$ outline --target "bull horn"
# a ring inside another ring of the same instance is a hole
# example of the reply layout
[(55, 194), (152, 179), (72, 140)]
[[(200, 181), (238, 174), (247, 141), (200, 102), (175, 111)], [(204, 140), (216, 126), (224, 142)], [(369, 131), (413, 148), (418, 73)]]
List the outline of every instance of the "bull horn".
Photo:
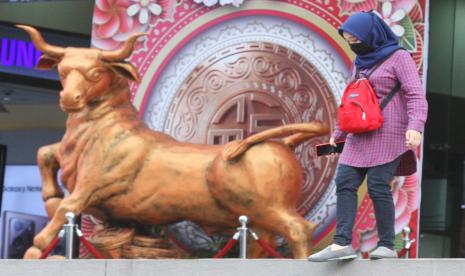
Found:
[(40, 51), (52, 57), (60, 57), (64, 55), (65, 49), (65, 48), (60, 47), (51, 45), (44, 41), (43, 37), (42, 36), (39, 31), (32, 27), (24, 25), (16, 25), (16, 27), (20, 28), (27, 32), (30, 36), (36, 48)]
[(147, 35), (147, 33), (133, 33), (127, 40), (124, 44), (122, 48), (114, 51), (102, 51), (102, 56), (105, 60), (110, 61), (121, 61), (129, 57), (131, 54), (133, 50), (136, 39), (140, 36)]

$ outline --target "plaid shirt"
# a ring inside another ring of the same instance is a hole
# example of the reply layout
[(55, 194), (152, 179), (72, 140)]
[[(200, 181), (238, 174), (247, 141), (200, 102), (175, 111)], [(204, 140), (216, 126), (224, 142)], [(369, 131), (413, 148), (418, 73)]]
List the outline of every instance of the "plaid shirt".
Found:
[[(427, 114), (427, 103), (420, 78), (415, 63), (409, 53), (404, 50), (398, 50), (372, 73), (369, 79), (380, 103), (399, 81), (401, 88), (383, 110), (384, 123), (380, 129), (366, 133), (358, 134), (348, 134), (336, 128), (332, 135), (336, 141), (345, 139), (345, 145), (338, 161), (342, 164), (358, 167), (371, 167), (387, 163), (402, 155), (401, 162), (395, 175), (408, 175), (416, 172), (416, 160), (415, 153), (407, 148), (405, 144), (406, 139), (405, 134), (408, 129), (423, 132)], [(367, 74), (369, 70), (360, 72)], [(353, 81), (355, 73), (351, 74)]]

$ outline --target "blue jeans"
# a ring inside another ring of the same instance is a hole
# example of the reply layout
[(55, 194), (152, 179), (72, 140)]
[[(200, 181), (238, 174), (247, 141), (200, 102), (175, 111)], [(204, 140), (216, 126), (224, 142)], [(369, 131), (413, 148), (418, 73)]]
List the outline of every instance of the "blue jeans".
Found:
[(337, 207), (336, 228), (336, 234), (334, 238), (334, 243), (344, 246), (352, 244), (352, 231), (356, 215), (357, 207), (357, 192), (366, 174), (367, 176), (368, 192), (373, 202), (375, 213), (379, 239), (378, 246), (384, 246), (392, 249), (394, 245), (394, 241), (395, 235), (394, 231), (395, 215), (395, 209), (390, 188), (390, 183), (394, 177), (394, 173), (400, 162), (400, 157), (388, 163), (373, 167), (365, 168), (354, 167), (342, 164), (338, 165), (335, 182), (336, 182)]

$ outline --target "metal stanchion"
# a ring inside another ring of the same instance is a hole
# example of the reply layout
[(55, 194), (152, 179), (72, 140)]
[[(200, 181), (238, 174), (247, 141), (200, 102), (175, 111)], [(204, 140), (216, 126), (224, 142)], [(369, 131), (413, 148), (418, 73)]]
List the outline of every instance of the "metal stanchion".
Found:
[(73, 257), (73, 243), (74, 239), (75, 223), (74, 224), (75, 215), (71, 212), (67, 212), (65, 216), (68, 221), (68, 223), (64, 225), (64, 226), (66, 245), (65, 255), (66, 259), (72, 259)]
[(215, 253), (214, 258), (223, 258), (231, 249), (239, 238), (240, 245), (239, 259), (247, 259), (247, 234), (250, 233), (253, 239), (271, 256), (278, 258), (284, 259), (285, 257), (279, 253), (264, 239), (260, 239), (258, 235), (251, 229), (247, 227), (248, 218), (244, 215), (239, 217), (239, 221), (242, 226), (237, 228), (238, 231), (234, 234), (233, 238), (229, 240), (227, 244), (216, 254)]
[(241, 227), (238, 228), (240, 235), (240, 258), (242, 259), (246, 259), (247, 257), (247, 231), (248, 233), (247, 224), (248, 219), (247, 216), (244, 216), (244, 215), (239, 217), (239, 222), (241, 223)]
[[(86, 239), (76, 223), (75, 222), (75, 215), (71, 212), (67, 212), (65, 216), (68, 222), (63, 227), (60, 231), (58, 235), (50, 244), (45, 250), (40, 257), (40, 259), (45, 259), (53, 249), (57, 246), (64, 236), (65, 238), (65, 255), (66, 259), (73, 259), (74, 243), (74, 234), (76, 231), (76, 235), (82, 243), (86, 249), (90, 252), (98, 259), (102, 259), (104, 258), (102, 254), (96, 250), (94, 246)], [(79, 249), (78, 245), (75, 249)]]
[(411, 246), (415, 241), (415, 239), (411, 239), (410, 237), (411, 231), (410, 227), (407, 226), (403, 228), (403, 246), (406, 251), (405, 254), (405, 258), (409, 258), (410, 256), (410, 250)]

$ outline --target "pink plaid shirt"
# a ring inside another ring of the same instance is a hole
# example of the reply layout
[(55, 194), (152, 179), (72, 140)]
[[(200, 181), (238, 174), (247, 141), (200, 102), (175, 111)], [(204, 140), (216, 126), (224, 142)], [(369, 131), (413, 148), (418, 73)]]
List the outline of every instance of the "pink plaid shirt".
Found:
[[(384, 123), (380, 129), (371, 132), (360, 134), (348, 134), (336, 128), (332, 134), (336, 141), (345, 139), (345, 145), (338, 161), (342, 164), (358, 167), (371, 167), (387, 163), (402, 155), (401, 161), (395, 175), (408, 175), (416, 172), (416, 160), (415, 153), (407, 148), (405, 144), (405, 134), (408, 129), (423, 132), (427, 114), (427, 103), (420, 78), (415, 63), (409, 53), (404, 50), (399, 50), (386, 60), (369, 78), (380, 103), (396, 84), (397, 80), (401, 83), (401, 88), (383, 110)], [(353, 72), (352, 80), (355, 74)]]

